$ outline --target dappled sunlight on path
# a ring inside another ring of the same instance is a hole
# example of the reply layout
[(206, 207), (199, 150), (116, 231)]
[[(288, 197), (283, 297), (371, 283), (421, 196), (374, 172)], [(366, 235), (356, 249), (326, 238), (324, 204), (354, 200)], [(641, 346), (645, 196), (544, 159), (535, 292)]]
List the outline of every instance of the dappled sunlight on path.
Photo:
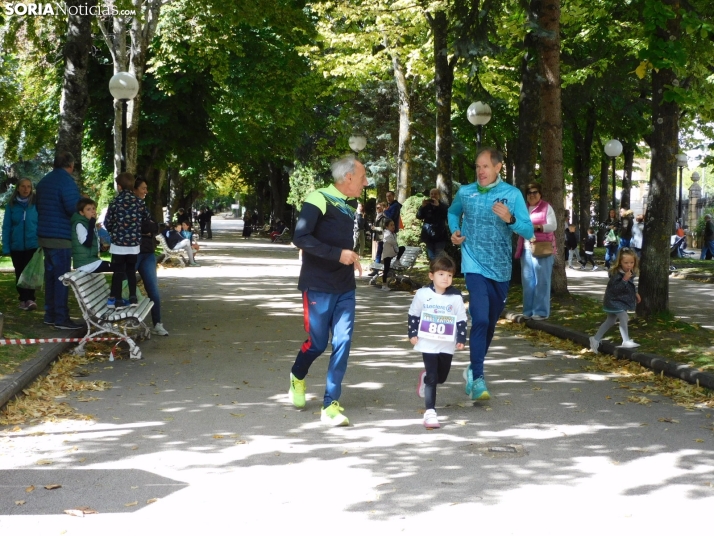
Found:
[[(91, 377), (112, 382), (112, 388), (80, 406), (96, 420), (25, 426), (0, 433), (0, 473), (5, 501), (0, 502), (0, 530), (49, 535), (68, 528), (70, 534), (111, 533), (112, 525), (141, 535), (148, 525), (178, 534), (202, 533), (207, 526), (235, 526), (247, 534), (313, 533), (332, 523), (376, 534), (422, 534), (427, 531), (473, 526), (475, 517), (485, 526), (505, 528), (492, 533), (532, 534), (533, 527), (546, 522), (550, 533), (564, 534), (596, 515), (598, 528), (639, 534), (671, 526), (652, 512), (704, 509), (714, 498), (714, 422), (707, 414), (674, 406), (668, 399), (649, 394), (649, 404), (629, 403), (630, 391), (589, 370), (583, 360), (557, 352), (536, 358), (537, 349), (516, 333), (498, 331), (485, 367), (493, 400), (474, 404), (464, 394), (461, 374), (468, 361), (467, 351), (457, 352), (448, 381), (438, 389), (437, 408), (443, 428), (427, 432), (422, 425), (423, 401), (414, 395), (422, 361), (406, 340), (406, 313), (412, 296), (405, 292), (383, 293), (363, 280), (358, 281), (358, 310), (350, 361), (341, 400), (352, 426), (339, 429), (324, 428), (319, 419), (328, 355), (316, 360), (307, 379), (307, 406), (301, 411), (290, 406), (287, 394), (289, 369), (304, 338), (301, 297), (296, 285), (299, 266), (295, 248), (257, 239), (241, 240), (235, 231), (215, 225), (215, 242), (206, 244), (202, 267), (160, 270), (164, 322), (171, 335), (142, 342), (145, 361), (100, 362), (90, 368)], [(76, 520), (60, 513), (80, 503), (96, 508), (101, 514)], [(24, 488), (59, 480), (64, 487), (53, 492), (27, 493)], [(93, 492), (104, 487), (118, 491), (113, 495)], [(681, 522), (675, 514), (671, 527)]]

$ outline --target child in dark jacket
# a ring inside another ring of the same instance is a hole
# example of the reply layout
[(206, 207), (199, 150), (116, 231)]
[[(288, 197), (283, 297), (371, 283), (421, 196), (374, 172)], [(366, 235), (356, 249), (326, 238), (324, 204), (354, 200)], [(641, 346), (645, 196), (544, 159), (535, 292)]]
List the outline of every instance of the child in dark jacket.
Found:
[(574, 269), (573, 263), (575, 257), (580, 264), (580, 259), (578, 249), (578, 245), (575, 225), (571, 224), (566, 228), (565, 233), (565, 238), (566, 248), (568, 252), (568, 266), (570, 269)]
[(585, 261), (580, 261), (583, 270), (586, 268), (588, 262), (592, 263), (592, 271), (597, 271), (597, 266), (594, 260), (594, 251), (597, 241), (597, 237), (593, 228), (588, 228), (588, 235), (585, 240), (584, 245)]
[[(113, 272), (110, 294), (106, 306), (111, 309), (125, 307), (137, 303), (136, 290), (136, 272), (135, 268), (141, 244), (141, 230), (143, 222), (150, 217), (144, 201), (138, 198), (133, 191), (135, 180), (133, 174), (125, 172), (118, 175), (116, 181), (119, 192), (109, 206), (105, 220), (105, 227), (109, 231), (111, 239), (110, 252), (113, 256), (111, 261)], [(129, 297), (128, 303), (122, 297), (122, 285), (125, 277), (128, 283)]]
[(589, 338), (591, 349), (594, 353), (598, 353), (600, 341), (607, 331), (618, 321), (622, 339), (621, 348), (635, 348), (641, 346), (629, 338), (628, 327), (628, 311), (635, 309), (637, 303), (641, 301), (640, 295), (638, 294), (634, 280), (638, 272), (638, 258), (634, 251), (629, 248), (621, 248), (618, 252), (614, 265), (610, 271), (610, 277), (605, 292), (603, 308), (607, 314), (607, 318), (594, 336)]

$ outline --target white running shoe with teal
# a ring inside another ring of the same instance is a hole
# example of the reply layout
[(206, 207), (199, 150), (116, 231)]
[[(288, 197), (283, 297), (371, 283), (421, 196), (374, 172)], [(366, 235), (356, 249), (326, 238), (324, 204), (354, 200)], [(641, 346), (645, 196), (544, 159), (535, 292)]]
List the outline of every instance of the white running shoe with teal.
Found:
[(477, 378), (473, 381), (473, 385), (470, 394), (471, 400), (489, 400), (490, 396), (484, 379), (482, 376)]
[(464, 371), (463, 376), (466, 381), (465, 388), (465, 393), (470, 396), (473, 386), (473, 374), (470, 364)]

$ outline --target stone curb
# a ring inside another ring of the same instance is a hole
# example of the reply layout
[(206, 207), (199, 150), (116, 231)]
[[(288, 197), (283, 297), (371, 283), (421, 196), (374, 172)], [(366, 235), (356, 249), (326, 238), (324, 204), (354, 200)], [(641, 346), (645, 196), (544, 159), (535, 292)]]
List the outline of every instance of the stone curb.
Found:
[[(655, 371), (662, 372), (668, 376), (681, 379), (689, 383), (714, 390), (714, 374), (703, 372), (693, 367), (666, 358), (655, 354), (640, 352), (635, 350), (616, 347), (613, 343), (603, 340), (600, 344), (601, 352), (637, 362)], [(525, 323), (527, 327), (543, 331), (559, 338), (569, 340), (586, 348), (590, 347), (589, 338), (587, 334), (539, 320), (525, 319), (522, 314), (506, 311), (504, 317), (509, 320), (518, 323)]]
[[(31, 360), (22, 363), (19, 367), (18, 371), (5, 377), (0, 380), (0, 409), (4, 407), (7, 403), (40, 375), (55, 358), (77, 343), (66, 342), (60, 343), (49, 344), (42, 348), (37, 356)], [(71, 338), (82, 337), (86, 332), (86, 327), (68, 332), (66, 338)]]

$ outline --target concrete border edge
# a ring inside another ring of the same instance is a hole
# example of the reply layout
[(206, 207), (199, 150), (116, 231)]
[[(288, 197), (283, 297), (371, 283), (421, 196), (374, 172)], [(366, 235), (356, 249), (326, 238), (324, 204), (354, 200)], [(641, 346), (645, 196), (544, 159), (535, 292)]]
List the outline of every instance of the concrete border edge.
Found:
[[(671, 360), (659, 355), (641, 352), (630, 349), (620, 348), (607, 341), (602, 341), (600, 348), (607, 353), (619, 358), (635, 361), (655, 371), (662, 372), (668, 376), (681, 379), (689, 383), (714, 390), (714, 374), (707, 373), (685, 364)], [(589, 349), (589, 338), (587, 334), (559, 326), (540, 320), (526, 319), (519, 313), (506, 311), (504, 315), (506, 319), (518, 323), (525, 323), (528, 328), (540, 330), (560, 338), (572, 341)]]

